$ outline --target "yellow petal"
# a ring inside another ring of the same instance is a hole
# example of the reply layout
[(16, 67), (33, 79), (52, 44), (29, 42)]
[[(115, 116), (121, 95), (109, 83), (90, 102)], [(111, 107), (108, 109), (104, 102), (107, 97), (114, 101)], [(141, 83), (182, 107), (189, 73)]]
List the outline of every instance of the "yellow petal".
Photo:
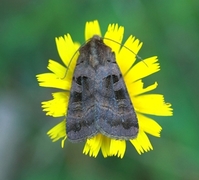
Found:
[(77, 58), (79, 55), (79, 54), (78, 50), (80, 45), (78, 43), (74, 43), (70, 35), (71, 34), (68, 34), (63, 37), (60, 37), (55, 39), (56, 41), (57, 48), (59, 55), (63, 62), (66, 66), (66, 67), (71, 68), (69, 67), (71, 63), (71, 62), (75, 62), (76, 63)]
[(97, 20), (94, 21), (86, 22), (85, 31), (85, 39), (86, 41), (93, 37), (94, 35), (98, 35), (101, 36), (101, 33), (99, 24)]
[(139, 128), (143, 131), (154, 136), (159, 137), (160, 137), (160, 133), (162, 129), (162, 128), (157, 122), (150, 118), (143, 115), (139, 113), (135, 113), (137, 114), (137, 116), (139, 123)]
[[(75, 65), (71, 62), (71, 65), (69, 69), (68, 69), (56, 62), (52, 60), (49, 60), (49, 63), (47, 68), (51, 71), (59, 78), (62, 80), (65, 80), (69, 82), (69, 84), (71, 84), (72, 83), (71, 79), (72, 80), (74, 68), (73, 70), (72, 67), (73, 66)], [(70, 85), (69, 85), (68, 87), (70, 90)]]
[(159, 71), (160, 69), (159, 63), (155, 63), (158, 61), (157, 56), (153, 56), (155, 57), (151, 57), (139, 62), (131, 68), (125, 76), (126, 82), (127, 83), (133, 82), (145, 77), (146, 77), (154, 73)]
[(99, 134), (89, 139), (87, 139), (86, 143), (83, 150), (83, 153), (87, 155), (88, 153), (89, 155), (90, 156), (97, 157), (98, 154), (102, 143), (102, 135)]
[(145, 95), (142, 95), (134, 97), (132, 97), (132, 101), (134, 105), (134, 107), (136, 111), (141, 113), (154, 115), (161, 116), (172, 116), (173, 113), (172, 112), (171, 104), (167, 103), (164, 102), (164, 99), (163, 95), (159, 94), (149, 94)]
[(130, 36), (126, 41), (124, 45), (121, 49), (117, 57), (117, 62), (123, 75), (131, 68), (134, 63), (136, 59), (136, 56), (142, 45), (138, 39), (134, 39), (136, 38), (132, 36)]
[(152, 150), (153, 150), (153, 148), (147, 136), (144, 132), (140, 130), (138, 134), (137, 138), (130, 140), (131, 144), (132, 143), (139, 154)]
[(64, 77), (66, 73), (66, 68), (60, 64), (53, 60), (49, 60), (48, 67), (47, 68), (52, 72), (59, 78), (63, 80), (65, 80)]
[(110, 145), (111, 139), (107, 137), (102, 135), (103, 137), (101, 148), (102, 153), (104, 157), (105, 158), (109, 156), (110, 150)]
[(109, 156), (117, 156), (121, 158), (123, 158), (124, 154), (125, 154), (126, 146), (126, 142), (125, 140), (121, 140), (111, 139), (110, 147), (110, 151)]
[(69, 96), (69, 92), (57, 92), (52, 94), (54, 99), (49, 101), (42, 102), (42, 107), (44, 112), (45, 111), (47, 112), (46, 115), (51, 115), (49, 116), (57, 117), (66, 116), (67, 111), (68, 107)]
[(104, 43), (111, 48), (113, 52), (115, 52), (116, 58), (117, 60), (117, 55), (121, 46), (122, 41), (124, 32), (124, 27), (120, 26), (119, 28), (118, 25), (119, 24), (109, 24), (109, 25), (104, 37), (105, 39), (104, 38)]
[(44, 74), (40, 74), (36, 76), (39, 83), (39, 86), (46, 87), (58, 88), (61, 89), (66, 90), (70, 90), (71, 85), (71, 81), (67, 81), (63, 79), (61, 79), (58, 77), (53, 73), (42, 73)]
[(88, 155), (90, 150), (90, 145), (86, 142), (84, 146), (83, 153), (83, 154)]
[(58, 124), (48, 131), (47, 134), (52, 140), (54, 142), (60, 139), (61, 138), (66, 139), (67, 135), (66, 137), (66, 120), (64, 120)]
[(138, 95), (154, 90), (158, 85), (158, 83), (156, 82), (153, 84), (145, 88), (143, 88), (144, 82), (143, 84), (142, 80), (137, 80), (139, 81), (134, 81), (136, 82), (126, 84), (128, 91), (130, 96), (134, 96)]

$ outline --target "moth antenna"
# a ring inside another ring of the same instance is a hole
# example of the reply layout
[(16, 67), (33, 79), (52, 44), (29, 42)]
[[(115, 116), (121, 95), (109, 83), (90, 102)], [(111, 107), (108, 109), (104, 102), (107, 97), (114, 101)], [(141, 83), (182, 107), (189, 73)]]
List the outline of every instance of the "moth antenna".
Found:
[[(123, 44), (116, 41), (112, 39), (108, 38), (104, 38), (100, 37), (103, 39), (109, 40), (117, 44), (122, 45), (122, 47), (123, 47), (130, 51), (131, 52), (141, 61), (148, 67), (149, 66), (145, 63), (147, 62), (144, 62), (142, 58), (137, 54), (129, 48), (124, 45)], [(81, 45), (75, 52), (71, 58), (69, 63), (67, 69), (62, 79), (64, 79), (65, 78), (69, 68), (68, 67), (70, 67), (70, 65), (73, 59), (77, 53), (80, 49), (82, 47), (89, 41), (93, 38), (90, 38), (82, 44)]]
[(77, 53), (80, 49), (82, 47), (90, 40), (93, 38), (90, 38), (82, 44), (80, 46), (75, 52), (71, 58), (67, 67), (66, 66), (66, 71), (63, 77), (63, 78), (60, 79), (64, 79), (65, 78), (69, 68), (67, 68), (71, 66), (70, 65), (73, 59)]
[(129, 48), (124, 45), (123, 44), (111, 39), (107, 38), (102, 38), (108, 40), (109, 40), (117, 44), (122, 45), (122, 47), (123, 47), (130, 51), (131, 52), (141, 61), (148, 67), (149, 66), (145, 63), (147, 62), (144, 62), (142, 58), (137, 54)]

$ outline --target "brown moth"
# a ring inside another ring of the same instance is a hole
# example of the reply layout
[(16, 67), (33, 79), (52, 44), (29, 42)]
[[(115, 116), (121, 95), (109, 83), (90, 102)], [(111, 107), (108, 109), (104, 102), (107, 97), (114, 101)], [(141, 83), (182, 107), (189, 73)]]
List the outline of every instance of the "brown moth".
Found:
[(103, 40), (99, 36), (95, 35), (83, 46), (79, 50), (80, 54), (77, 61), (73, 77), (66, 119), (67, 120), (66, 129), (68, 139), (73, 142), (77, 142), (85, 140), (92, 137), (97, 134), (100, 133), (108, 137), (115, 139), (122, 139), (124, 140), (133, 139), (137, 136), (139, 127), (138, 126), (138, 122), (134, 108), (130, 99), (120, 70), (116, 62), (114, 52), (112, 52), (111, 48), (104, 44)]

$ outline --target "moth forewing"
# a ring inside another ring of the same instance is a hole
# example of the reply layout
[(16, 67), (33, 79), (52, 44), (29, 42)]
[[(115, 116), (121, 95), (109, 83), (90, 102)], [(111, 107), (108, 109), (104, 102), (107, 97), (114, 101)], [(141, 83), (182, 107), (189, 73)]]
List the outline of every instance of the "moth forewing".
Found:
[(136, 137), (138, 133), (138, 122), (135, 111), (128, 93), (120, 70), (116, 62), (115, 55), (111, 48), (105, 45), (100, 37), (95, 35), (83, 46), (80, 49), (80, 54), (78, 58), (74, 73), (70, 95), (67, 116), (67, 125), (66, 130), (68, 139), (73, 142), (81, 141), (92, 137), (98, 133), (100, 133), (111, 138), (118, 139), (132, 139)]

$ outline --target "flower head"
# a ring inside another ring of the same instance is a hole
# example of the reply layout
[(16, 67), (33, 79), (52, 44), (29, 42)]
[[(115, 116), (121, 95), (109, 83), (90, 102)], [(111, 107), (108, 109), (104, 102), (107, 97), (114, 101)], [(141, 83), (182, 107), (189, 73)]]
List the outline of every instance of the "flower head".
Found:
[[(172, 116), (172, 111), (171, 104), (165, 103), (163, 95), (159, 94), (150, 94), (147, 92), (154, 90), (158, 85), (157, 81), (149, 86), (144, 88), (142, 79), (150, 75), (159, 71), (160, 67), (156, 56), (151, 57), (135, 63), (138, 52), (143, 44), (132, 35), (125, 41), (124, 45), (121, 45), (122, 43), (124, 31), (124, 27), (120, 26), (117, 24), (110, 24), (103, 38), (103, 42), (109, 47), (110, 47), (115, 54), (116, 60), (121, 72), (131, 101), (134, 107), (139, 126), (139, 131), (137, 137), (129, 140), (130, 142), (135, 148), (139, 154), (152, 150), (153, 148), (148, 138), (147, 134), (154, 135), (152, 136), (160, 137), (161, 126), (155, 121), (146, 115), (165, 116)], [(55, 117), (59, 117), (63, 116), (66, 117), (67, 113), (73, 75), (76, 66), (76, 62), (79, 56), (79, 52), (80, 44), (74, 42), (69, 34), (68, 34), (63, 37), (56, 38), (56, 43), (59, 55), (63, 62), (64, 66), (53, 60), (49, 60), (48, 69), (52, 72), (36, 75), (40, 86), (45, 87), (51, 87), (63, 90), (52, 94), (53, 98), (52, 100), (42, 102), (42, 107), (46, 114)], [(111, 138), (99, 133), (96, 135), (87, 139), (83, 151), (84, 154), (95, 157), (97, 156), (100, 150), (104, 157), (111, 156), (117, 156), (121, 158), (124, 156), (126, 148), (126, 140)], [(53, 142), (62, 139), (62, 148), (67, 138), (67, 134), (66, 127), (67, 119), (65, 118), (64, 120), (47, 132)], [(95, 35), (102, 37), (98, 21), (86, 22), (85, 35), (85, 41), (89, 40)]]

